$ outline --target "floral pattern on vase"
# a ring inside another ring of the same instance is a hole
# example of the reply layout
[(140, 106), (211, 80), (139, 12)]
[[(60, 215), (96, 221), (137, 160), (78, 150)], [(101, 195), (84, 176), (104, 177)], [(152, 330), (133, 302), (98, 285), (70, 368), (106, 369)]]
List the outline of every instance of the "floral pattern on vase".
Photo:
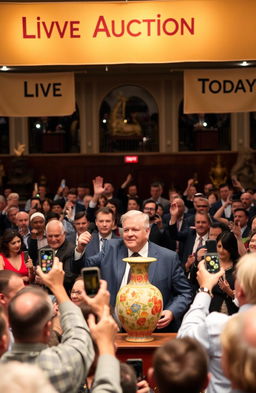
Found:
[(155, 258), (133, 257), (128, 258), (124, 258), (123, 261), (130, 264), (131, 270), (131, 275), (129, 283), (121, 288), (117, 294), (116, 303), (116, 308), (120, 322), (128, 334), (126, 338), (127, 341), (136, 342), (145, 342), (153, 340), (152, 333), (155, 329), (163, 308), (163, 301), (161, 293), (158, 288), (152, 285), (148, 280), (148, 270), (150, 263), (157, 261)]

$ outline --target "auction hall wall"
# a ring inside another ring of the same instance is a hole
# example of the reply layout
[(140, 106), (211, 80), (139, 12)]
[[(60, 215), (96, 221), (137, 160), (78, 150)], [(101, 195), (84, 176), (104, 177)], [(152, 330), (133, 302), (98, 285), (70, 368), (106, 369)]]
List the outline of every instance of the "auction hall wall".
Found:
[[(26, 147), (25, 157), (27, 158), (29, 165), (34, 171), (34, 181), (38, 181), (41, 175), (45, 175), (51, 189), (55, 190), (61, 178), (66, 178), (68, 184), (72, 185), (85, 181), (90, 182), (94, 176), (101, 175), (105, 178), (113, 181), (116, 185), (121, 184), (128, 173), (132, 171), (140, 187), (142, 197), (147, 196), (150, 182), (154, 180), (162, 180), (166, 186), (165, 191), (173, 184), (182, 189), (185, 187), (187, 179), (197, 172), (199, 176), (200, 183), (208, 182), (210, 168), (216, 164), (217, 152), (178, 152), (178, 109), (183, 96), (183, 85), (182, 72), (171, 72), (167, 75), (155, 74), (136, 75), (114, 74), (109, 66), (109, 71), (97, 76), (90, 76), (90, 72), (76, 74), (76, 100), (79, 106), (80, 122), (81, 154), (51, 155), (28, 155), (28, 131), (26, 118), (11, 118), (10, 150), (12, 154), (15, 147), (20, 143), (24, 143)], [(143, 87), (149, 91), (156, 100), (159, 110), (159, 143), (160, 149), (159, 153), (139, 153), (139, 163), (131, 165), (124, 164), (124, 153), (106, 154), (99, 154), (99, 112), (100, 104), (105, 95), (114, 88), (127, 84), (132, 84)], [(248, 114), (232, 114), (231, 129), (232, 139), (231, 152), (218, 152), (222, 158), (223, 165), (230, 171), (236, 160), (237, 152), (247, 147), (249, 139)], [(0, 155), (0, 158), (7, 172), (13, 157)]]
[[(78, 155), (66, 156), (68, 155), (27, 156), (28, 166), (34, 169), (34, 181), (38, 181), (41, 175), (46, 176), (49, 189), (53, 192), (57, 189), (62, 178), (66, 178), (67, 184), (71, 186), (76, 185), (80, 182), (88, 182), (91, 186), (91, 180), (96, 176), (101, 175), (106, 181), (110, 181), (118, 187), (125, 179), (128, 173), (132, 173), (135, 182), (138, 184), (141, 198), (145, 198), (149, 196), (149, 186), (152, 181), (159, 180), (164, 183), (164, 192), (167, 197), (168, 189), (174, 185), (181, 190), (185, 189), (188, 178), (192, 177), (196, 171), (198, 173), (199, 187), (209, 181), (209, 173), (212, 166), (216, 165), (217, 154), (214, 152), (196, 152), (194, 153), (152, 154), (140, 154), (138, 164), (125, 164), (123, 155), (104, 154), (96, 155)], [(237, 153), (233, 152), (218, 152), (221, 157), (221, 162), (229, 172), (236, 161)], [(6, 170), (10, 167), (14, 157), (0, 156), (1, 160)]]

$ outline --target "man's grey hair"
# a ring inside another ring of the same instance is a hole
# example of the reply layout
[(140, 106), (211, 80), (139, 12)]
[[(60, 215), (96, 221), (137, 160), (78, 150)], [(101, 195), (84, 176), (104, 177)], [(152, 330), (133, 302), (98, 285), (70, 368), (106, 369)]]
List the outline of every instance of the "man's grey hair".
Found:
[(52, 226), (54, 224), (58, 226), (59, 226), (60, 231), (61, 229), (61, 234), (64, 234), (65, 233), (65, 229), (63, 223), (60, 221), (56, 219), (49, 221), (46, 226), (46, 234), (47, 234), (49, 226)]
[(173, 198), (173, 202), (177, 201), (177, 200), (181, 201), (182, 205), (185, 206), (185, 204), (183, 200), (180, 196), (176, 196)]
[(121, 221), (122, 227), (123, 225), (127, 219), (132, 218), (136, 218), (138, 221), (143, 222), (145, 229), (149, 228), (149, 216), (146, 214), (140, 211), (136, 210), (130, 210), (121, 216)]
[(36, 365), (29, 364), (13, 361), (4, 364), (0, 364), (0, 392), (17, 393), (58, 393), (55, 389), (50, 383), (48, 378), (45, 372)]
[(10, 193), (7, 198), (7, 200), (16, 199), (18, 200), (19, 198), (19, 194), (17, 193)]

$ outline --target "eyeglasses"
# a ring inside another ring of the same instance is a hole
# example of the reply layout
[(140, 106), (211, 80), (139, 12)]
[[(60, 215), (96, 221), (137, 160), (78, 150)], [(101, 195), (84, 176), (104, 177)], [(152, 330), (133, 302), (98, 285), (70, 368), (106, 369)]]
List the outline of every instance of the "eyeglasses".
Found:
[(208, 208), (208, 205), (197, 205), (198, 208)]

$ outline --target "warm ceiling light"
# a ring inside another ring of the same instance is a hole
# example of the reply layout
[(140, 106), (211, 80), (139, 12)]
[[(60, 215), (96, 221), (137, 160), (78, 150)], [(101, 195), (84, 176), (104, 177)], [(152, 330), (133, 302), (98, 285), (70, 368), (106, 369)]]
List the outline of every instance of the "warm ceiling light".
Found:
[(0, 69), (2, 71), (7, 71), (10, 69), (8, 67), (4, 65), (4, 67), (3, 65)]
[(250, 64), (246, 61), (242, 61), (244, 62), (240, 63), (241, 66), (247, 66)]

